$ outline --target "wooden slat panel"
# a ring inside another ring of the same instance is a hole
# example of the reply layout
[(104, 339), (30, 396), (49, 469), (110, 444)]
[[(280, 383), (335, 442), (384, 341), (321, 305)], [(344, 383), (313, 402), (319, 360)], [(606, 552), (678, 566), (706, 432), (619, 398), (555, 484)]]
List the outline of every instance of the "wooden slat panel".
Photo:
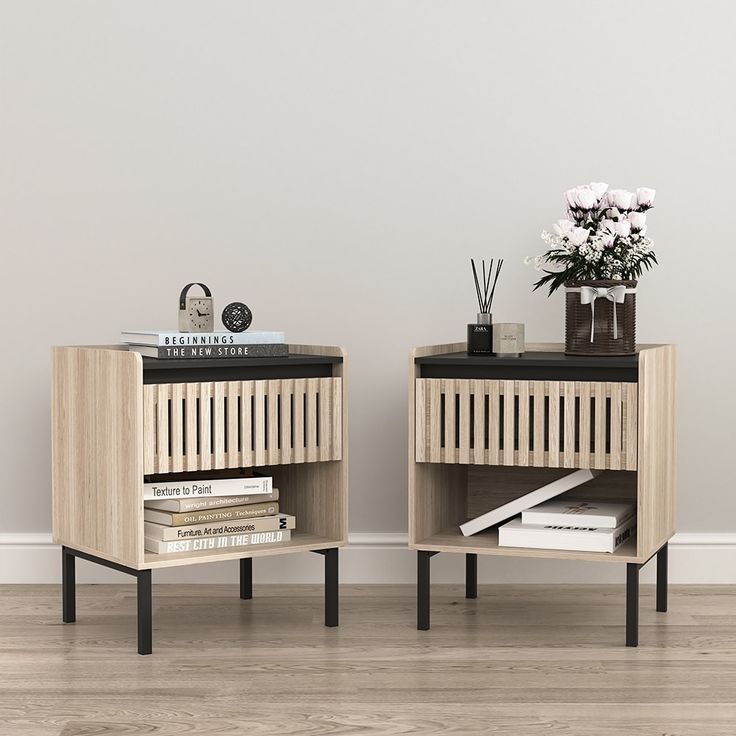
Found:
[(277, 379), (267, 380), (266, 389), (267, 399), (267, 430), (268, 434), (267, 445), (267, 463), (270, 465), (276, 465), (281, 463), (281, 455), (279, 447), (279, 432), (280, 428), (279, 407), (279, 399), (281, 388), (281, 381)]
[(593, 392), (595, 403), (595, 424), (594, 445), (595, 449), (594, 456), (594, 467), (598, 469), (606, 469), (606, 449), (605, 445), (606, 425), (606, 397), (605, 384), (596, 381), (593, 385)]
[(241, 467), (239, 427), (240, 413), (238, 409), (240, 393), (240, 382), (236, 381), (229, 381), (226, 386), (227, 400), (227, 467), (232, 468), (236, 468)]
[(489, 451), (488, 460), (489, 464), (494, 465), (500, 464), (500, 418), (499, 420), (501, 387), (500, 381), (496, 380), (489, 380), (487, 384), (489, 400), (489, 406), (487, 419), (488, 423)]
[(621, 424), (621, 412), (622, 392), (620, 383), (612, 383), (608, 385), (608, 390), (610, 397), (610, 450), (608, 454), (608, 459), (607, 468), (616, 470), (622, 469), (621, 460), (621, 439), (622, 435)]
[(224, 405), (225, 389), (225, 384), (222, 382), (213, 382), (212, 424), (213, 428), (213, 467), (217, 469), (221, 469), (226, 467), (225, 443), (225, 409)]
[(590, 446), (591, 414), (590, 416), (591, 383), (582, 381), (579, 385), (579, 455), (578, 464), (581, 469), (593, 468)]
[(575, 432), (576, 428), (575, 411), (576, 387), (576, 382), (566, 381), (561, 384), (564, 400), (564, 435), (563, 439), (564, 447), (562, 465), (566, 468), (575, 468)]
[(415, 379), (415, 413), (414, 417), (415, 427), (415, 462), (425, 462), (427, 458), (428, 441), (427, 432), (427, 407), (428, 397), (425, 392), (428, 388), (427, 379)]
[(319, 381), (319, 413), (318, 417), (319, 435), (319, 461), (326, 461), (333, 458), (332, 442), (333, 429), (332, 425), (333, 403), (333, 397), (332, 378), (314, 379)]
[(306, 379), (295, 379), (294, 386), (294, 409), (292, 421), (293, 425), (294, 442), (293, 451), (293, 461), (296, 463), (301, 463), (305, 461), (306, 454), (305, 449), (304, 424), (305, 420), (304, 409), (304, 404), (306, 392)]
[(199, 401), (200, 405), (199, 426), (200, 449), (199, 458), (199, 470), (210, 470), (213, 466), (213, 441), (211, 425), (213, 386), (211, 382), (199, 383)]
[(547, 463), (549, 467), (559, 467), (561, 459), (559, 446), (560, 440), (560, 416), (559, 412), (560, 400), (560, 382), (556, 381), (548, 381), (547, 391), (549, 399), (549, 416), (548, 439), (548, 458)]
[(292, 437), (292, 408), (294, 385), (294, 379), (283, 379), (281, 383), (281, 417), (280, 432), (281, 462), (285, 464), (291, 463), (293, 458)]
[(636, 470), (638, 465), (637, 452), (637, 446), (639, 441), (638, 432), (638, 389), (637, 384), (628, 383), (624, 384), (625, 390), (625, 411), (624, 438), (627, 470)]
[(184, 384), (172, 384), (171, 389), (171, 418), (170, 429), (171, 451), (171, 472), (180, 472), (184, 469), (183, 420), (183, 408)]
[(428, 413), (429, 417), (430, 438), (429, 455), (427, 459), (431, 462), (442, 462), (441, 436), (442, 432), (441, 401), (441, 380), (430, 380)]
[(266, 394), (265, 385), (266, 381), (254, 381), (254, 410), (253, 437), (255, 450), (254, 455), (254, 465), (261, 466), (267, 464), (266, 445), (267, 438), (266, 433), (265, 398)]
[(545, 413), (544, 409), (545, 401), (545, 386), (543, 381), (532, 381), (532, 390), (534, 398), (534, 425), (533, 429), (534, 441), (534, 447), (532, 455), (532, 464), (536, 467), (545, 467), (545, 457), (544, 444), (546, 432), (545, 425)]
[(332, 436), (333, 460), (342, 460), (343, 456), (342, 438), (343, 436), (343, 403), (342, 399), (343, 395), (343, 378), (332, 378), (333, 392)]
[(185, 467), (187, 471), (198, 471), (199, 461), (197, 450), (197, 401), (199, 393), (199, 383), (187, 383), (185, 386), (185, 425), (186, 429), (185, 436)]
[(444, 451), (443, 456), (444, 462), (451, 463), (457, 463), (457, 457), (455, 423), (455, 418), (456, 392), (454, 379), (442, 379), (442, 392), (444, 395), (445, 419), (444, 424)]
[(485, 385), (483, 381), (477, 379), (472, 381), (472, 391), (474, 406), (474, 444), (472, 461), (477, 464), (485, 464), (487, 461), (487, 455), (485, 447), (485, 435), (486, 431), (485, 416)]
[(144, 467), (144, 474), (153, 474), (156, 470), (155, 464), (157, 443), (156, 430), (157, 419), (156, 412), (156, 399), (157, 395), (156, 386), (152, 385), (148, 385), (143, 387), (144, 397), (144, 423), (143, 427), (144, 447), (144, 455), (143, 459)]
[(161, 473), (165, 473), (169, 472), (169, 408), (170, 388), (170, 384), (161, 384), (157, 386), (157, 423), (158, 427), (157, 436), (157, 463), (156, 472)]
[(252, 467), (255, 463), (255, 454), (253, 444), (252, 423), (253, 425), (253, 401), (254, 381), (241, 381), (239, 389), (240, 393), (240, 416), (239, 420), (240, 432), (240, 454), (242, 467)]
[(530, 410), (529, 395), (530, 385), (528, 381), (518, 381), (516, 390), (519, 400), (518, 439), (518, 447), (517, 464), (520, 466), (528, 466), (530, 457), (529, 446), (530, 431), (529, 422)]
[(514, 381), (511, 380), (501, 381), (501, 387), (504, 399), (503, 422), (503, 435), (504, 439), (503, 460), (503, 465), (514, 465), (514, 431), (515, 427), (514, 406), (514, 399), (515, 395), (514, 386)]
[(470, 462), (470, 430), (471, 426), (470, 405), (470, 382), (466, 380), (458, 382), (457, 390), (459, 395), (459, 416), (458, 420), (459, 432), (459, 438), (458, 463), (467, 464)]
[(306, 432), (307, 445), (306, 450), (306, 462), (316, 462), (319, 458), (319, 449), (317, 445), (317, 400), (318, 384), (313, 380), (307, 380), (307, 395)]

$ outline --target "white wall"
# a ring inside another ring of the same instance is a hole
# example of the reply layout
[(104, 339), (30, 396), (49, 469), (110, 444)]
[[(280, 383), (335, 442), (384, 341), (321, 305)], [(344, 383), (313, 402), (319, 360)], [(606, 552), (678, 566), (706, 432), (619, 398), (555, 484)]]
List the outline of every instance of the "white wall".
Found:
[(468, 258), (493, 255), (507, 258), (497, 297), (496, 319), (526, 322), (528, 339), (560, 340), (563, 326), (563, 301), (530, 291), (535, 274), (521, 259), (542, 249), (539, 232), (561, 214), (563, 189), (594, 179), (625, 187), (654, 186), (659, 192), (650, 220), (662, 265), (642, 282), (639, 297), (639, 336), (642, 341), (673, 341), (680, 346), (679, 529), (694, 533), (736, 531), (736, 497), (732, 482), (734, 321), (732, 190), (736, 125), (732, 36), (736, 15), (732, 2), (553, 0), (536, 2), (272, 0), (258, 2), (0, 1), (0, 247), (2, 251), (1, 322), (7, 345), (0, 367), (1, 532), (47, 532), (50, 528), (48, 351), (50, 344), (114, 342), (122, 327), (174, 325), (177, 291), (190, 279), (210, 284), (220, 307), (237, 298), (253, 306), (256, 327), (285, 329), (290, 340), (346, 345), (351, 359), (351, 530), (361, 532), (400, 532), (406, 529), (406, 357), (410, 346), (463, 338), (466, 323), (476, 312)]

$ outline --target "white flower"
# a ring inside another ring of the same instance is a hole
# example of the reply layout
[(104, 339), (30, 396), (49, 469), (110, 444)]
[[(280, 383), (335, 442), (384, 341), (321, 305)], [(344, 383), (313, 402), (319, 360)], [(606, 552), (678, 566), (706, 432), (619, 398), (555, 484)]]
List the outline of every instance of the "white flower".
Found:
[(578, 206), (577, 199), (577, 188), (566, 190), (565, 195), (564, 194), (568, 207), (572, 208), (576, 208)]
[(568, 235), (575, 226), (573, 222), (569, 220), (565, 219), (557, 220), (557, 223), (553, 225), (553, 229), (556, 235), (562, 237)]
[(616, 223), (614, 219), (604, 218), (600, 223), (600, 231), (604, 233), (611, 233), (615, 232), (615, 225)]
[(576, 189), (576, 199), (580, 208), (586, 210), (591, 210), (597, 205), (598, 197), (594, 191), (589, 187), (583, 186)]
[(602, 248), (606, 248), (611, 247), (614, 243), (614, 235), (613, 231), (607, 231), (600, 235), (599, 242)]
[(580, 246), (584, 244), (588, 239), (589, 234), (589, 230), (585, 228), (581, 227), (576, 227), (571, 230), (568, 236), (571, 243), (575, 246)]
[(631, 210), (634, 203), (634, 193), (620, 189), (617, 190), (609, 190), (607, 194), (607, 199), (610, 206), (618, 208), (620, 210)]
[(597, 199), (601, 200), (604, 195), (608, 189), (608, 184), (603, 182), (591, 182), (589, 187), (596, 195)]
[(631, 222), (627, 219), (622, 219), (614, 224), (614, 227), (616, 234), (622, 237), (628, 237), (631, 233)]
[(637, 232), (641, 231), (645, 227), (646, 223), (646, 212), (631, 212), (628, 217), (631, 224), (632, 231)]
[(639, 206), (647, 207), (651, 207), (653, 203), (656, 194), (656, 190), (654, 189), (643, 187), (637, 188), (636, 196), (636, 200)]

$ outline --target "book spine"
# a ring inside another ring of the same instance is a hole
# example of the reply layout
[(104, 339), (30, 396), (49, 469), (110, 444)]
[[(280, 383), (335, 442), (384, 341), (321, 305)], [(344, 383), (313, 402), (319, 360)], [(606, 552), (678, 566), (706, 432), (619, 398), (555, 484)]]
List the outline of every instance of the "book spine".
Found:
[(146, 551), (160, 554), (190, 552), (201, 552), (215, 550), (222, 550), (238, 547), (263, 546), (288, 542), (292, 536), (290, 530), (279, 530), (277, 531), (255, 532), (244, 534), (229, 535), (225, 536), (171, 541), (162, 541), (145, 538), (144, 543)]
[(279, 515), (239, 521), (210, 524), (206, 523), (186, 526), (172, 527), (150, 522), (144, 522), (144, 536), (153, 539), (163, 541), (169, 541), (250, 533), (291, 529), (295, 528), (295, 516), (281, 514)]
[(270, 494), (273, 490), (272, 478), (265, 476), (244, 477), (246, 478), (224, 479), (216, 479), (193, 481), (175, 481), (144, 483), (144, 500), (190, 498), (241, 495)]
[(279, 505), (276, 501), (271, 503), (260, 503), (214, 510), (205, 510), (193, 512), (171, 513), (171, 526), (179, 526), (191, 524), (195, 524), (230, 521), (273, 515), (279, 513)]
[(248, 331), (240, 333), (221, 332), (195, 333), (167, 332), (140, 334), (132, 332), (123, 332), (121, 336), (122, 342), (129, 344), (142, 344), (162, 347), (183, 346), (249, 345), (256, 344), (280, 344), (285, 342), (285, 336), (283, 332), (275, 331)]
[(288, 355), (288, 346), (282, 343), (278, 344), (268, 344), (226, 345), (211, 345), (161, 346), (157, 348), (157, 358), (162, 360), (201, 359), (219, 359), (253, 357), (283, 357)]
[(163, 500), (154, 500), (146, 502), (145, 507), (150, 509), (180, 513), (198, 511), (222, 507), (237, 506), (274, 501), (279, 500), (279, 489), (274, 489), (270, 494), (260, 494), (227, 496), (207, 498), (198, 498)]

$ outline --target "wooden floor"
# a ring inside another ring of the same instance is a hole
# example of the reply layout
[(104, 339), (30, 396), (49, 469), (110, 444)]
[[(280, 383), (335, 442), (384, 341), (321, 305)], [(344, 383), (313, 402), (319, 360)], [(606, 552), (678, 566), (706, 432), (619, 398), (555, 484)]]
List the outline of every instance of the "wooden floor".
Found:
[(736, 589), (727, 587), (671, 587), (669, 614), (655, 614), (652, 588), (642, 585), (640, 648), (624, 648), (624, 592), (621, 586), (482, 586), (478, 600), (465, 601), (461, 587), (433, 586), (431, 632), (416, 631), (414, 587), (342, 586), (340, 628), (323, 628), (322, 588), (256, 586), (254, 601), (240, 601), (236, 586), (154, 586), (154, 654), (145, 658), (136, 654), (134, 587), (119, 585), (78, 587), (77, 624), (60, 622), (60, 589), (56, 586), (5, 586), (0, 589), (0, 730), (1, 736), (55, 736), (239, 734), (329, 734), (502, 734), (510, 736), (561, 735), (733, 736), (736, 732)]

